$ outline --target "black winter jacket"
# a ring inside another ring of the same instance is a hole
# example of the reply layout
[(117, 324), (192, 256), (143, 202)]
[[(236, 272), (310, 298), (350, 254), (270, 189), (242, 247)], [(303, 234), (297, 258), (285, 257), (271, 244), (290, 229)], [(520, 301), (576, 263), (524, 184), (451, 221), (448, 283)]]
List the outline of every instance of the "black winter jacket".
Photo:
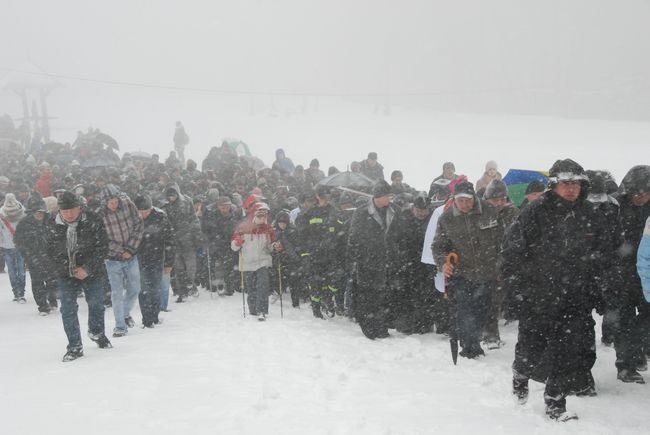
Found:
[(139, 262), (142, 267), (172, 267), (174, 260), (173, 235), (170, 223), (164, 211), (153, 206), (151, 213), (144, 221), (144, 231), (141, 243), (137, 253)]

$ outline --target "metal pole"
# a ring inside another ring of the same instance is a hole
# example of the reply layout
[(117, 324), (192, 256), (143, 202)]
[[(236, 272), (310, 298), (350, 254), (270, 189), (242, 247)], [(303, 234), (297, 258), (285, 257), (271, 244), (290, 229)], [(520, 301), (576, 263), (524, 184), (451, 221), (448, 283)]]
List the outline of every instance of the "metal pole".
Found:
[(239, 255), (239, 259), (240, 281), (240, 287), (242, 295), (242, 300), (243, 316), (245, 319), (246, 315), (245, 298), (244, 281), (243, 262), (243, 255), (241, 250), (240, 248)]

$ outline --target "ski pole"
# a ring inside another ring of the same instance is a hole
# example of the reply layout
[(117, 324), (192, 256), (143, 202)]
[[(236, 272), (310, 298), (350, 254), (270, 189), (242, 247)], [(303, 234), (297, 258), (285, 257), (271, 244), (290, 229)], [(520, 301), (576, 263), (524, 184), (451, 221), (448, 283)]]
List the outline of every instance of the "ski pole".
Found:
[(214, 297), (212, 289), (211, 268), (209, 241), (206, 245), (207, 262), (208, 276), (209, 279), (208, 284), (211, 299), (215, 298)]
[(245, 299), (244, 282), (243, 259), (243, 255), (240, 248), (239, 254), (239, 258), (240, 282), (240, 287), (242, 295), (242, 302), (243, 316), (245, 319), (246, 315)]
[(283, 300), (282, 296), (283, 294), (281, 268), (281, 263), (279, 259), (278, 262), (278, 269), (279, 289), (280, 300), (281, 314), (281, 318), (283, 318)]

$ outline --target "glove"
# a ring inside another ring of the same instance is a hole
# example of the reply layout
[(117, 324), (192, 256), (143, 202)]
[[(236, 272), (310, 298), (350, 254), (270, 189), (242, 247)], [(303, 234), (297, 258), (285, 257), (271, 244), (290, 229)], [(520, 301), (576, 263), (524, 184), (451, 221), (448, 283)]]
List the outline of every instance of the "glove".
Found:
[(244, 239), (242, 235), (241, 234), (237, 234), (233, 236), (233, 240), (235, 243), (235, 245), (241, 247), (244, 243)]

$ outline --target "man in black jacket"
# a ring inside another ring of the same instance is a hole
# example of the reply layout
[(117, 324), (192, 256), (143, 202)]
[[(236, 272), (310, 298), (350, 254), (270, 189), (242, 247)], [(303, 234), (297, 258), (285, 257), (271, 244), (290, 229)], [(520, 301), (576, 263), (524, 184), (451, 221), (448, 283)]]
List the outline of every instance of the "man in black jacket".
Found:
[(381, 179), (373, 186), (373, 198), (368, 204), (355, 210), (351, 221), (348, 242), (348, 258), (354, 265), (356, 285), (352, 295), (355, 317), (366, 337), (372, 339), (388, 337), (389, 298), (399, 267), (397, 246), (400, 212), (399, 208), (391, 203), (392, 197), (390, 184)]
[(67, 351), (63, 358), (64, 362), (71, 361), (83, 356), (83, 352), (78, 315), (77, 295), (83, 289), (88, 305), (88, 336), (101, 348), (111, 348), (111, 344), (105, 335), (103, 292), (102, 283), (99, 278), (104, 267), (104, 260), (108, 254), (108, 239), (102, 218), (90, 211), (82, 210), (80, 200), (74, 193), (67, 191), (62, 193), (58, 200), (59, 212), (54, 219), (47, 221), (47, 252), (52, 262), (54, 275), (57, 279), (57, 284), (61, 294), (61, 313), (65, 332), (68, 339)]
[(230, 249), (231, 239), (237, 225), (241, 219), (241, 213), (236, 213), (240, 210), (234, 206), (230, 198), (224, 195), (218, 198), (214, 207), (207, 207), (201, 223), (203, 233), (206, 238), (209, 251), (212, 284), (217, 286), (211, 290), (230, 297), (239, 286), (239, 275), (234, 271), (234, 267), (237, 263), (237, 254)]
[(38, 306), (39, 315), (45, 316), (57, 307), (56, 286), (52, 274), (50, 262), (47, 251), (46, 227), (47, 209), (45, 203), (40, 195), (32, 195), (27, 202), (27, 215), (17, 224), (14, 239), (14, 244), (24, 258), (30, 272), (31, 286), (35, 301)]
[(163, 269), (166, 274), (171, 273), (174, 257), (171, 226), (165, 213), (161, 210), (152, 206), (151, 197), (145, 193), (141, 193), (135, 198), (134, 203), (144, 223), (144, 231), (142, 240), (138, 250), (138, 255), (140, 268), (141, 290), (139, 297), (139, 303), (142, 316), (143, 327), (150, 328), (159, 323), (160, 301), (160, 292)]
[(546, 414), (552, 419), (563, 422), (578, 417), (566, 411), (566, 396), (571, 393), (595, 395), (591, 370), (596, 358), (593, 308), (602, 308), (602, 292), (607, 290), (613, 280), (613, 246), (605, 218), (586, 201), (589, 183), (582, 167), (570, 159), (557, 161), (550, 170), (549, 189), (541, 198), (527, 206), (506, 233), (502, 254), (502, 272), (505, 288), (519, 320), (519, 331), (513, 366), (513, 392), (522, 404), (528, 399), (528, 379), (545, 383)]

